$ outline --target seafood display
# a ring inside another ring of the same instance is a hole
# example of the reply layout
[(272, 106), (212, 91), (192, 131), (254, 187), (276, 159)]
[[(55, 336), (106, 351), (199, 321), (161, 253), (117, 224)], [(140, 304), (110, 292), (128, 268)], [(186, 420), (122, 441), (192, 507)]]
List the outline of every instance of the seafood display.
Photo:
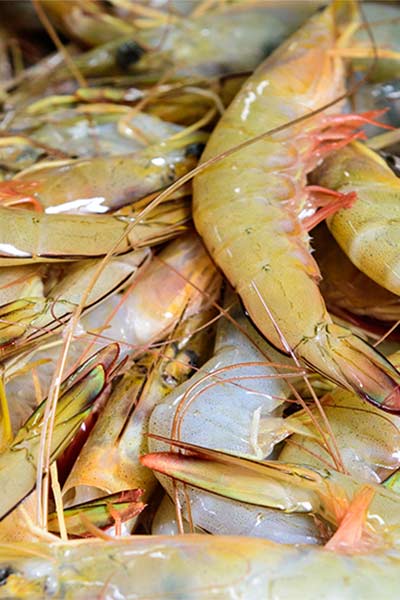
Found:
[(400, 3), (356, 0), (145, 0), (4, 0), (0, 25), (0, 599), (162, 599), (369, 600), (397, 598), (400, 580), (400, 214), (398, 93), (400, 68)]

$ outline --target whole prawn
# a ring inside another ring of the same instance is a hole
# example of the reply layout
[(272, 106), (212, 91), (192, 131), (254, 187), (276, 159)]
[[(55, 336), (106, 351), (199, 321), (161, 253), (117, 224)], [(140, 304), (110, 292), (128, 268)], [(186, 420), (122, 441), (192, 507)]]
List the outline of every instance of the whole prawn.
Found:
[[(301, 496), (308, 499), (304, 507), (329, 512), (332, 519), (342, 511), (344, 517), (336, 533), (325, 548), (303, 545), (292, 546), (248, 537), (197, 535), (163, 536), (136, 536), (123, 539), (96, 540), (44, 543), (0, 544), (0, 563), (2, 578), (0, 598), (45, 598), (86, 599), (102, 596), (108, 598), (182, 598), (193, 600), (245, 598), (251, 600), (287, 600), (328, 598), (346, 600), (374, 600), (378, 597), (394, 600), (398, 597), (400, 555), (398, 545), (398, 496), (393, 492), (372, 484), (365, 488), (348, 477), (279, 463), (274, 466), (231, 457), (225, 454), (206, 451), (205, 455), (183, 456), (176, 463), (177, 454), (160, 453), (146, 456), (146, 462), (154, 467), (167, 466), (176, 476), (179, 465), (204, 468), (204, 462), (213, 465), (212, 456), (221, 454), (220, 465), (231, 482), (237, 475), (253, 485), (246, 491), (247, 499), (255, 497), (270, 505), (284, 488), (292, 493), (287, 496), (290, 506)], [(361, 535), (366, 531), (372, 535), (368, 554), (356, 538), (351, 547), (351, 537)], [(219, 468), (218, 493), (223, 492), (224, 478)], [(263, 469), (271, 471), (272, 481), (260, 473)], [(235, 467), (236, 463), (242, 467), (242, 473)]]
[[(262, 64), (245, 84), (215, 128), (206, 146), (202, 161), (207, 161), (255, 137), (264, 129), (280, 128), (279, 132), (259, 140), (212, 164), (194, 179), (194, 219), (196, 227), (211, 254), (240, 295), (251, 318), (264, 335), (279, 349), (296, 357), (341, 386), (352, 389), (373, 403), (393, 412), (400, 410), (399, 373), (383, 357), (347, 329), (333, 324), (318, 288), (319, 269), (311, 254), (308, 231), (317, 220), (311, 197), (312, 189), (307, 187), (306, 175), (325, 153), (355, 137), (354, 130), (370, 116), (336, 115), (330, 111), (311, 112), (333, 104), (344, 92), (344, 67), (337, 51), (344, 46), (357, 24), (354, 3), (336, 0), (327, 9), (313, 17)], [(338, 195), (342, 204), (353, 197)], [(329, 208), (321, 213), (329, 215)]]

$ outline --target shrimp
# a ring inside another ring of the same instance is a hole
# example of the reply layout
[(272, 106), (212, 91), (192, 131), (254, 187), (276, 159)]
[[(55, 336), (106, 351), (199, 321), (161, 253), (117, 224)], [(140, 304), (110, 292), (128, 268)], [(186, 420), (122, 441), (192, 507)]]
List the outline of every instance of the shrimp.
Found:
[[(185, 598), (189, 600), (244, 598), (251, 600), (282, 598), (293, 600), (303, 597), (309, 600), (319, 600), (329, 588), (332, 598), (373, 600), (377, 597), (393, 600), (397, 599), (399, 552), (393, 549), (390, 558), (377, 551), (370, 562), (363, 556), (341, 556), (332, 552), (286, 546), (258, 539), (228, 536), (185, 535), (172, 538), (165, 536), (136, 536), (132, 539), (109, 542), (94, 540), (64, 544), (27, 544), (24, 549), (9, 545), (3, 545), (1, 558), (4, 586), (0, 592), (4, 598), (15, 595), (46, 598), (62, 589), (65, 598), (80, 600), (107, 591), (109, 597), (130, 598), (133, 587), (138, 598)], [(39, 575), (38, 564), (42, 567)]]
[[(197, 16), (183, 17), (159, 12), (159, 19), (152, 20), (147, 27), (134, 27), (130, 22), (124, 24), (129, 30), (102, 40), (104, 43), (81, 55), (77, 59), (75, 64), (84, 76), (93, 76), (132, 73), (150, 75), (157, 75), (168, 70), (178, 77), (195, 75), (216, 76), (253, 69), (271, 49), (275, 47), (317, 8), (314, 2), (302, 2), (300, 10), (294, 10), (291, 18), (270, 10), (270, 2), (265, 2), (260, 5), (248, 3), (215, 11), (211, 10)], [(73, 13), (73, 3), (52, 1), (46, 3), (46, 9), (59, 12), (59, 6), (66, 13)], [(70, 25), (64, 19), (63, 24), (59, 19), (57, 24), (69, 29)], [(85, 21), (75, 9), (76, 20)], [(72, 33), (76, 37), (79, 27), (75, 27)], [(99, 27), (99, 31), (105, 34), (107, 30)]]
[(211, 299), (205, 297), (199, 313), (180, 323), (172, 333), (174, 341), (164, 346), (160, 358), (154, 357), (154, 351), (146, 355), (129, 370), (115, 387), (111, 396), (98, 419), (63, 488), (64, 499), (70, 505), (106, 493), (120, 492), (128, 488), (139, 488), (143, 490), (142, 501), (147, 502), (156, 487), (156, 480), (152, 472), (141, 465), (138, 457), (147, 450), (147, 437), (148, 421), (153, 408), (180, 383), (188, 379), (198, 362), (202, 361), (211, 332), (203, 326), (215, 315), (207, 306)]
[(0, 266), (22, 265), (34, 262), (54, 262), (73, 261), (85, 258), (98, 258), (110, 252), (121, 254), (165, 241), (186, 230), (190, 215), (189, 208), (185, 199), (162, 204), (146, 218), (141, 219), (139, 210), (130, 214), (98, 215), (72, 215), (39, 213), (22, 209), (0, 207)]
[[(263, 129), (280, 128), (280, 132), (258, 141), (212, 164), (194, 179), (193, 214), (195, 225), (210, 253), (241, 297), (252, 320), (273, 345), (286, 353), (292, 353), (300, 360), (336, 383), (356, 392), (386, 410), (400, 411), (399, 374), (393, 366), (369, 346), (346, 329), (332, 323), (318, 288), (319, 270), (311, 255), (307, 230), (316, 220), (306, 218), (310, 213), (310, 193), (306, 185), (306, 175), (325, 152), (332, 148), (331, 141), (343, 137), (348, 141), (350, 133), (343, 134), (343, 126), (363, 123), (363, 117), (337, 116), (320, 112), (299, 123), (290, 125), (291, 121), (334, 101), (343, 92), (344, 78), (342, 62), (334, 52), (344, 45), (355, 26), (353, 2), (335, 2), (323, 12), (312, 18), (261, 65), (247, 82), (214, 129), (202, 158), (203, 163), (254, 137)], [(342, 24), (340, 36), (336, 21), (339, 16)], [(351, 201), (353, 196), (340, 199), (342, 203)]]
[(334, 314), (368, 331), (370, 337), (378, 336), (390, 321), (397, 321), (400, 317), (400, 298), (374, 282), (355, 267), (329, 233), (325, 225), (321, 225), (313, 231), (312, 235), (315, 252), (314, 256), (320, 269), (322, 277), (320, 288), (329, 310)]
[[(188, 382), (184, 382), (155, 407), (150, 419), (149, 433), (165, 436), (180, 437), (186, 441), (252, 458), (261, 459), (271, 454), (275, 445), (279, 442), (282, 417), (290, 391), (288, 382), (299, 375), (294, 365), (281, 365), (281, 358), (255, 331), (234, 301), (230, 314), (240, 328), (225, 320), (220, 321), (217, 332), (217, 341), (214, 355)], [(274, 510), (246, 505), (197, 490), (190, 489), (190, 515), (195, 526), (213, 534), (224, 535), (250, 535), (287, 543), (320, 543), (321, 537), (310, 517), (302, 515), (282, 514)], [(167, 477), (157, 476), (170, 497), (174, 497), (173, 484)], [(186, 517), (189, 509), (184, 495), (180, 494), (179, 499)], [(261, 351), (265, 352), (272, 361), (271, 367)], [(150, 446), (155, 446), (150, 438)]]
[[(20, 291), (20, 286), (12, 287), (15, 299), (4, 304), (0, 305), (1, 322), (0, 353), (1, 360), (26, 350), (45, 338), (56, 333), (63, 326), (67, 323), (80, 301), (82, 292), (90, 283), (95, 275), (98, 268), (98, 263), (95, 259), (67, 264), (60, 274), (58, 280), (48, 291), (46, 295), (38, 294), (23, 295)], [(150, 259), (150, 252), (147, 248), (126, 255), (122, 257), (112, 257), (97, 280), (83, 307), (83, 315), (93, 309), (113, 294), (129, 284)], [(5, 272), (7, 274), (9, 269), (19, 272), (30, 267), (8, 267)], [(49, 282), (52, 273), (47, 270), (46, 276)], [(4, 278), (3, 271), (0, 270), (0, 280)]]
[[(294, 512), (313, 514), (338, 530), (342, 521), (351, 505), (351, 500), (365, 487), (363, 482), (330, 469), (320, 469), (273, 460), (257, 461), (179, 441), (152, 435), (150, 446), (158, 451), (142, 456), (141, 460), (144, 465), (179, 481), (221, 496), (253, 505), (272, 508), (289, 513)], [(371, 483), (370, 488), (373, 493), (367, 506), (373, 519), (376, 510), (387, 527), (398, 527), (399, 517), (399, 506), (397, 494), (393, 494), (383, 487)], [(361, 537), (350, 551), (368, 549)], [(190, 454), (180, 454), (165, 450), (169, 446), (186, 450)]]
[[(113, 294), (84, 314), (80, 320), (66, 366), (71, 369), (90, 350), (98, 350), (113, 340), (119, 343), (121, 358), (141, 356), (152, 344), (159, 342), (173, 330), (179, 321), (196, 314), (204, 304), (204, 293), (209, 294), (211, 299), (217, 295), (221, 284), (221, 279), (196, 234), (191, 232), (178, 238), (163, 249), (151, 262), (147, 261), (139, 270), (131, 284), (120, 294)], [(11, 419), (15, 428), (20, 425), (21, 413), (25, 416), (27, 410), (36, 403), (36, 394), (31, 384), (32, 378), (31, 373), (26, 371), (32, 362), (37, 364), (36, 372), (43, 395), (47, 394), (60, 351), (63, 335), (59, 320), (53, 316), (53, 321), (43, 330), (38, 327), (33, 329), (32, 323), (27, 328), (26, 335), (15, 343), (15, 353), (11, 344), (2, 348), (6, 359), (4, 366), (7, 397), (10, 405)], [(69, 312), (79, 300), (86, 283), (91, 279), (89, 270), (78, 286), (71, 276), (69, 280), (71, 307), (62, 303), (55, 309), (57, 317), (69, 318)], [(102, 285), (109, 285), (125, 272), (123, 267), (111, 263), (105, 272), (105, 279), (99, 280), (88, 298), (93, 300), (102, 289)]]
[[(346, 471), (361, 481), (380, 483), (400, 467), (400, 421), (398, 415), (384, 415), (378, 408), (365, 405), (362, 400), (353, 393), (336, 387), (322, 399), (324, 411), (334, 435)], [(304, 428), (303, 434), (297, 433), (288, 438), (279, 456), (279, 460), (306, 464), (320, 468), (332, 462), (330, 457), (323, 445), (320, 433), (316, 426), (321, 427), (320, 417), (315, 409), (311, 407), (311, 416), (301, 411), (287, 418), (287, 436), (292, 433), (296, 423)], [(396, 367), (400, 367), (400, 356), (398, 352), (390, 356), (392, 362)]]
[(116, 156), (87, 158), (70, 161), (62, 161), (59, 166), (50, 164), (35, 166), (33, 171), (18, 174), (13, 180), (9, 180), (0, 185), (0, 199), (2, 190), (5, 186), (9, 198), (13, 189), (13, 181), (17, 182), (15, 198), (20, 192), (26, 199), (27, 193), (42, 206), (46, 213), (55, 214), (67, 212), (92, 213), (103, 213), (120, 208), (159, 190), (190, 170), (195, 164), (196, 155), (202, 150), (205, 138), (200, 133), (172, 142), (161, 142), (157, 148), (153, 145), (136, 153)]
[[(62, 170), (58, 164), (37, 164), (33, 172), (19, 173), (16, 179), (35, 182), (34, 192), (36, 196), (42, 194), (40, 200), (45, 207), (57, 201), (57, 196), (67, 194), (82, 197), (91, 189), (90, 180), (94, 180), (93, 192), (99, 184), (95, 176), (104, 169), (112, 171), (105, 157), (128, 155), (125, 160), (113, 166), (120, 172), (114, 176), (126, 176), (129, 167), (132, 173), (132, 179), (138, 186), (131, 190), (134, 200), (140, 193), (138, 188), (142, 187), (143, 195), (150, 193), (190, 167), (196, 156), (195, 147), (196, 139), (183, 139), (181, 145), (168, 144), (168, 138), (183, 131), (182, 127), (141, 112), (125, 121), (124, 129), (120, 132), (120, 119), (130, 112), (130, 106), (113, 105), (91, 113), (90, 117), (81, 111), (82, 105), (72, 109), (52, 110), (50, 114), (38, 115), (28, 119), (25, 113), (21, 119), (15, 119), (10, 130), (10, 136), (2, 138), (0, 149), (1, 165), (6, 175), (29, 167), (45, 155), (54, 160), (62, 147), (61, 159), (99, 157), (94, 162), (64, 161)], [(68, 193), (55, 183), (50, 195), (49, 190), (51, 179), (67, 172), (69, 179)], [(51, 107), (50, 99), (46, 98), (46, 110)], [(84, 178), (79, 188), (78, 172)], [(39, 180), (35, 180), (34, 172), (38, 174)], [(9, 182), (8, 187), (11, 194), (12, 186)], [(85, 184), (84, 175), (89, 177)], [(148, 147), (153, 146), (153, 154)]]
[(357, 199), (353, 206), (339, 211), (326, 220), (332, 234), (354, 265), (374, 281), (395, 294), (400, 295), (400, 258), (398, 248), (398, 243), (400, 232), (400, 181), (379, 155), (360, 143), (353, 143), (347, 147), (327, 158), (316, 171), (313, 179), (318, 185), (327, 186), (337, 191), (355, 192)]
[[(132, 588), (136, 598), (182, 598), (193, 600), (244, 598), (251, 600), (285, 598), (285, 600), (332, 598), (373, 600), (377, 597), (395, 600), (398, 594), (400, 557), (398, 540), (399, 512), (398, 495), (372, 484), (367, 490), (350, 478), (282, 464), (275, 467), (241, 460), (239, 464), (252, 475), (256, 486), (272, 496), (286, 484), (294, 493), (293, 503), (303, 492), (310, 503), (303, 508), (319, 507), (328, 511), (334, 520), (341, 520), (336, 539), (326, 548), (302, 545), (292, 546), (259, 539), (230, 536), (191, 535), (177, 536), (134, 536), (126, 539), (73, 541), (67, 544), (57, 541), (38, 542), (24, 545), (4, 544), (0, 546), (0, 562), (2, 570), (0, 597), (33, 597), (48, 598), (60, 596), (77, 600), (95, 597), (101, 594), (111, 598), (132, 598)], [(369, 552), (357, 547), (358, 539), (366, 531), (371, 537)], [(223, 455), (225, 472), (239, 474), (238, 464), (230, 464), (231, 457)], [(341, 492), (340, 505), (328, 494), (334, 487)], [(201, 463), (200, 448), (190, 461)], [(155, 466), (156, 462), (154, 455), (145, 461)], [(164, 467), (170, 459), (160, 454)], [(268, 472), (272, 479), (261, 476), (262, 471)], [(180, 463), (186, 464), (188, 457), (181, 457)], [(215, 457), (206, 452), (211, 464)], [(262, 493), (254, 493), (259, 503)]]

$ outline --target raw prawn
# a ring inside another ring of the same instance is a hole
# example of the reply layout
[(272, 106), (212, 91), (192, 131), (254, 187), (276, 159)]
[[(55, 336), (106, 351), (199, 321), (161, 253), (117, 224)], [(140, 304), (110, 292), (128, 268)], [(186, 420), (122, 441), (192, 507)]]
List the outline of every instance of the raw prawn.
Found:
[[(181, 132), (183, 128), (150, 115), (140, 112), (131, 118), (126, 118), (132, 110), (131, 106), (90, 104), (90, 118), (84, 111), (85, 106), (79, 105), (73, 108), (67, 108), (72, 98), (66, 95), (56, 97), (65, 100), (66, 108), (56, 108), (51, 105), (52, 97), (41, 101), (42, 106), (40, 114), (29, 115), (25, 112), (13, 122), (9, 130), (9, 137), (1, 138), (0, 155), (1, 166), (6, 176), (36, 164), (34, 172), (19, 172), (16, 179), (21, 179), (20, 190), (24, 189), (21, 182), (36, 182), (34, 193), (43, 206), (51, 205), (67, 193), (77, 199), (87, 197), (96, 196), (99, 184), (98, 175), (104, 170), (111, 174), (111, 165), (104, 158), (108, 156), (120, 156), (119, 162), (114, 165), (118, 173), (114, 174), (118, 186), (115, 195), (120, 195), (123, 190), (119, 177), (127, 178), (127, 172), (131, 170), (132, 200), (139, 197), (141, 187), (144, 195), (153, 191), (181, 172), (190, 167), (196, 156), (195, 147), (196, 140), (191, 139), (183, 140), (181, 146), (163, 143), (170, 137)], [(60, 147), (62, 159), (98, 157), (92, 164), (89, 159), (84, 162), (64, 160), (62, 169), (60, 163), (50, 164), (37, 164), (37, 160), (45, 155), (49, 159), (59, 158)], [(51, 177), (57, 178), (68, 173), (69, 181), (68, 190), (63, 190), (56, 179), (51, 187)], [(1, 185), (11, 196), (13, 179), (10, 183)], [(142, 152), (147, 146), (153, 146), (154, 154), (150, 151)], [(106, 189), (108, 198), (112, 198), (109, 185)], [(122, 155), (128, 155), (125, 161), (120, 160)], [(139, 176), (145, 176), (145, 181), (140, 181)], [(78, 172), (81, 177), (81, 188), (79, 184)], [(129, 94), (127, 90), (126, 94), (128, 102)], [(139, 99), (143, 95), (138, 91)], [(145, 169), (145, 160), (149, 163)], [(39, 179), (35, 181), (35, 173)]]
[(19, 265), (34, 262), (59, 262), (100, 257), (112, 251), (116, 254), (123, 254), (132, 250), (163, 242), (186, 230), (190, 215), (189, 208), (184, 199), (182, 201), (168, 202), (161, 205), (146, 218), (141, 219), (139, 210), (130, 214), (96, 215), (87, 214), (81, 215), (47, 214), (21, 209), (0, 208), (0, 266)]
[[(68, 368), (72, 368), (83, 355), (87, 355), (88, 349), (98, 350), (113, 340), (119, 343), (121, 358), (129, 355), (140, 356), (152, 344), (158, 342), (171, 332), (181, 320), (196, 314), (205, 303), (204, 292), (212, 299), (217, 295), (221, 284), (221, 279), (197, 235), (191, 232), (168, 244), (151, 262), (143, 265), (123, 294), (110, 295), (81, 318), (68, 359)], [(36, 370), (42, 392), (46, 395), (56, 365), (63, 337), (59, 321), (56, 317), (43, 330), (39, 327), (40, 315), (35, 329), (34, 313), (29, 316), (16, 312), (8, 316), (10, 320), (8, 336), (19, 333), (21, 337), (15, 341), (15, 353), (12, 344), (5, 344), (3, 352), (7, 359), (4, 365), (7, 397), (9, 401), (12, 422), (19, 426), (19, 420), (35, 402), (36, 396), (31, 383), (31, 373), (24, 370), (23, 366), (33, 362), (39, 363)], [(88, 272), (83, 268), (84, 281), (74, 280), (78, 266), (70, 271), (70, 289), (62, 291), (62, 284), (57, 288), (71, 299), (72, 307), (61, 302), (55, 310), (58, 317), (69, 318), (87, 284), (93, 277), (93, 264), (87, 263)], [(93, 299), (115, 281), (135, 271), (134, 265), (120, 264), (108, 265), (89, 297)], [(17, 319), (24, 315), (27, 320), (20, 324)], [(52, 333), (50, 351), (46, 343)], [(51, 317), (51, 303), (46, 317)], [(7, 313), (2, 318), (7, 320)], [(7, 334), (6, 322), (4, 328)]]
[(26, 173), (18, 174), (15, 179), (0, 183), (0, 199), (4, 188), (9, 200), (13, 199), (13, 184), (16, 188), (14, 195), (16, 201), (21, 194), (25, 199), (28, 195), (41, 206), (45, 212), (53, 214), (70, 212), (83, 213), (103, 213), (121, 208), (163, 188), (194, 167), (198, 153), (202, 151), (205, 134), (198, 133), (175, 141), (165, 141), (156, 146), (152, 145), (138, 152), (119, 156), (97, 157), (72, 161), (63, 161), (59, 164), (37, 165)]
[[(373, 325), (380, 325), (384, 327), (390, 321), (397, 321), (400, 317), (400, 297), (380, 286), (355, 267), (330, 234), (325, 225), (321, 225), (312, 232), (312, 243), (315, 251), (314, 255), (321, 271), (322, 279), (320, 285), (321, 292), (327, 304), (329, 311), (360, 326), (365, 328), (376, 335), (383, 332), (369, 329)], [(374, 319), (373, 323), (369, 321), (366, 323), (365, 318)]]
[[(0, 546), (0, 563), (3, 575), (0, 598), (24, 597), (49, 598), (61, 596), (66, 599), (85, 600), (102, 594), (109, 598), (182, 598), (186, 600), (231, 599), (241, 597), (251, 600), (299, 599), (319, 600), (323, 597), (346, 600), (374, 600), (378, 597), (394, 600), (398, 597), (400, 553), (398, 547), (399, 512), (397, 494), (372, 485), (367, 490), (349, 478), (282, 464), (268, 472), (276, 474), (277, 481), (266, 479), (261, 473), (269, 468), (266, 464), (242, 462), (254, 469), (255, 495), (261, 497), (260, 485), (267, 494), (281, 491), (280, 478), (292, 483), (293, 501), (303, 495), (321, 507), (341, 516), (344, 522), (335, 543), (325, 549), (312, 546), (291, 546), (247, 537), (197, 535), (169, 536), (137, 536), (122, 540), (86, 540), (82, 542), (52, 542), (19, 545), (5, 544)], [(357, 538), (368, 530), (372, 536), (372, 548), (351, 552), (351, 544), (357, 546)], [(160, 454), (147, 457), (147, 464), (168, 466), (169, 455)], [(325, 492), (336, 487), (342, 494), (337, 501)], [(225, 471), (235, 473), (238, 469), (225, 464)], [(195, 456), (185, 460), (199, 463), (201, 459)]]
[[(128, 12), (122, 25), (128, 30), (99, 39), (108, 29), (99, 25), (99, 20), (114, 18), (104, 13), (92, 14), (93, 31), (97, 28), (99, 34), (94, 45), (94, 37), (84, 39), (91, 45), (97, 46), (77, 59), (76, 65), (85, 76), (128, 73), (158, 75), (168, 70), (176, 77), (195, 75), (215, 76), (252, 69), (274, 48), (306, 18), (315, 11), (316, 2), (302, 2), (299, 10), (294, 10), (291, 19), (270, 7), (271, 3), (265, 1), (260, 5), (247, 3), (244, 10), (240, 5), (224, 7), (187, 18), (175, 15), (158, 11), (158, 19), (148, 19), (149, 26), (136, 27), (128, 20), (133, 15)], [(87, 33), (80, 27), (85, 25), (85, 16), (76, 6), (76, 2), (46, 1), (46, 9), (58, 15), (57, 26), (81, 37)], [(70, 17), (73, 13), (77, 26), (73, 25)]]
[(338, 211), (326, 220), (331, 233), (352, 262), (369, 277), (381, 286), (400, 296), (400, 253), (399, 249), (400, 229), (400, 181), (382, 158), (376, 153), (359, 142), (355, 142), (338, 152), (334, 153), (326, 159), (313, 175), (313, 181), (319, 185), (328, 187), (342, 193), (355, 193), (357, 198), (352, 206)]
[[(116, 365), (119, 350), (117, 344), (112, 344), (90, 358), (63, 382), (56, 412), (55, 428), (52, 440), (51, 453), (51, 461), (55, 460), (67, 446), (93, 408), (93, 403), (104, 391), (111, 381), (110, 377), (117, 374)], [(43, 419), (46, 401), (44, 400), (20, 429), (9, 448), (2, 452), (0, 460), (1, 464), (0, 474), (2, 490), (0, 508), (0, 520), (6, 516), (28, 494), (34, 489), (36, 481), (36, 467), (40, 444), (40, 437), (43, 426)]]
[[(31, 294), (21, 294), (21, 285), (10, 283), (7, 289), (9, 294), (14, 293), (14, 299), (0, 305), (1, 324), (0, 329), (0, 355), (2, 362), (7, 357), (27, 350), (57, 332), (68, 322), (79, 303), (83, 292), (93, 279), (98, 268), (98, 262), (95, 259), (66, 264), (53, 285), (49, 286), (45, 297), (42, 283), (33, 278)], [(132, 280), (151, 257), (151, 252), (147, 249), (129, 253), (122, 257), (112, 257), (96, 281), (82, 309), (83, 314), (93, 309), (122, 288), (132, 284)], [(6, 275), (9, 269), (15, 273), (27, 271), (29, 266), (9, 267), (5, 270)], [(43, 269), (43, 273), (50, 281), (52, 271)]]
[[(298, 598), (299, 582), (294, 585), (288, 574), (301, 575), (302, 591), (309, 599), (318, 598), (331, 580), (334, 597), (353, 599), (357, 593), (364, 599), (373, 598), (376, 592), (372, 580), (390, 600), (393, 585), (397, 582), (400, 557), (397, 552), (398, 496), (372, 484), (367, 490), (350, 478), (328, 470), (318, 471), (277, 462), (261, 463), (234, 458), (219, 452), (214, 453), (183, 443), (182, 448), (191, 449), (191, 456), (161, 454), (149, 455), (143, 459), (144, 464), (227, 496), (244, 499), (248, 502), (287, 510), (314, 511), (325, 519), (341, 524), (327, 549), (303, 546), (290, 546), (242, 537), (179, 536), (174, 538), (135, 536), (134, 540), (99, 542), (91, 540), (84, 545), (71, 542), (66, 546), (59, 542), (19, 546), (3, 544), (4, 557), (0, 563), (6, 574), (0, 593), (8, 597), (23, 593), (45, 598), (61, 592), (65, 598), (91, 597), (97, 590), (105, 588), (111, 596), (129, 594), (130, 585), (135, 581), (135, 594), (144, 597), (156, 593), (163, 597), (167, 594), (185, 594), (185, 598), (208, 599), (215, 588), (218, 597), (230, 597), (243, 591), (247, 598), (276, 598), (278, 592), (285, 598)], [(208, 553), (199, 583), (186, 568), (192, 557), (198, 570), (203, 563), (199, 551)], [(163, 567), (156, 578), (150, 577), (146, 570), (147, 560), (153, 570), (158, 557)], [(203, 471), (206, 462), (208, 476), (194, 480), (190, 472)], [(214, 479), (214, 473), (220, 463), (225, 477)], [(379, 568), (370, 582), (367, 574), (373, 571), (372, 564)], [(275, 593), (271, 597), (271, 585)]]
[(171, 334), (175, 340), (162, 347), (162, 355), (157, 359), (156, 350), (146, 354), (132, 366), (115, 387), (111, 396), (98, 419), (87, 441), (73, 467), (63, 488), (64, 499), (70, 505), (106, 493), (112, 493), (129, 488), (139, 488), (143, 490), (142, 501), (147, 502), (155, 488), (156, 480), (153, 473), (142, 465), (139, 460), (140, 455), (147, 451), (147, 434), (149, 417), (154, 407), (181, 382), (187, 380), (197, 364), (202, 362), (210, 336), (209, 330), (204, 327), (214, 315), (208, 306), (211, 299), (204, 297), (200, 312), (181, 322)]
[[(354, 2), (334, 2), (330, 7), (313, 17), (264, 62), (251, 77), (220, 120), (207, 143), (202, 161), (206, 161), (256, 136), (263, 130), (281, 127), (281, 131), (250, 145), (210, 165), (194, 179), (194, 200), (193, 213), (195, 224), (209, 251), (240, 295), (251, 318), (264, 335), (278, 348), (287, 353), (292, 353), (306, 364), (342, 386), (353, 389), (373, 403), (392, 411), (400, 410), (399, 374), (389, 362), (348, 330), (332, 323), (318, 288), (319, 270), (311, 255), (307, 230), (316, 220), (306, 218), (315, 211), (310, 205), (310, 191), (306, 184), (306, 175), (320, 158), (337, 143), (345, 143), (352, 134), (345, 124), (360, 125), (366, 118), (354, 116), (336, 116), (324, 111), (291, 126), (291, 121), (334, 101), (343, 92), (344, 75), (342, 62), (334, 52), (345, 45), (356, 24), (354, 17)], [(353, 196), (340, 199), (342, 203), (351, 200)]]
[[(280, 441), (279, 432), (290, 389), (288, 383), (301, 375), (293, 364), (281, 364), (283, 358), (259, 336), (235, 303), (229, 313), (241, 329), (223, 319), (218, 325), (216, 346), (214, 356), (187, 382), (183, 383), (166, 397), (154, 410), (149, 423), (149, 433), (180, 438), (185, 441), (251, 458), (261, 459), (271, 454), (275, 444)], [(251, 506), (190, 488), (190, 515), (195, 526), (213, 534), (224, 535), (251, 535), (285, 543), (320, 543), (321, 537), (311, 518), (305, 515), (295, 514), (288, 515), (272, 509)], [(174, 486), (170, 479), (156, 474), (169, 496), (174, 497)], [(184, 515), (188, 519), (187, 499), (184, 494), (178, 494)], [(154, 442), (150, 439), (150, 446), (154, 448)], [(270, 364), (266, 359), (264, 353), (270, 360)]]
[[(325, 414), (336, 441), (344, 469), (360, 481), (380, 483), (400, 467), (400, 418), (396, 415), (385, 415), (378, 408), (365, 405), (361, 399), (351, 392), (337, 387), (325, 395), (321, 400)], [(323, 422), (315, 407), (311, 407), (309, 414), (301, 411), (285, 419), (287, 440), (279, 455), (279, 460), (306, 464), (320, 468), (333, 463), (332, 459), (323, 443), (320, 432)], [(400, 364), (400, 353), (389, 356), (391, 361), (397, 368)], [(288, 437), (297, 427), (304, 431)]]
[(394, 547), (389, 554), (379, 551), (368, 557), (364, 555), (345, 556), (326, 550), (277, 544), (261, 539), (227, 536), (185, 535), (176, 537), (164, 536), (137, 536), (129, 539), (111, 541), (97, 540), (74, 541), (67, 544), (46, 542), (20, 545), (5, 544), (0, 546), (0, 562), (3, 576), (0, 598), (7, 599), (18, 597), (49, 599), (62, 595), (65, 600), (87, 600), (106, 593), (108, 598), (132, 598), (132, 589), (139, 600), (155, 597), (172, 599), (199, 600), (245, 598), (249, 600), (297, 600), (301, 598), (320, 600), (328, 592), (332, 599), (349, 600), (375, 600), (380, 597), (390, 600), (397, 600), (400, 580), (399, 570), (400, 552)]

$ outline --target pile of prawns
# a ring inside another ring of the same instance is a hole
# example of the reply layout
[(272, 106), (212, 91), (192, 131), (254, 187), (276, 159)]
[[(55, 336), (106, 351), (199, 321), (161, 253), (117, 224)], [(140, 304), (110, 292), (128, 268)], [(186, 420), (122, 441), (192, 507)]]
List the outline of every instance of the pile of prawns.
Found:
[[(400, 76), (396, 31), (400, 29), (400, 7), (336, 0), (321, 8), (319, 2), (167, 2), (35, 0), (7, 8), (16, 20), (1, 30), (0, 245), (1, 416), (0, 489), (0, 598), (294, 598), (392, 598), (400, 579), (400, 382), (397, 328), (400, 311), (400, 185), (392, 153), (400, 139), (395, 112), (376, 101)], [(27, 29), (32, 40), (40, 40), (33, 59), (20, 37)], [(55, 48), (51, 53), (41, 37), (45, 28)]]

